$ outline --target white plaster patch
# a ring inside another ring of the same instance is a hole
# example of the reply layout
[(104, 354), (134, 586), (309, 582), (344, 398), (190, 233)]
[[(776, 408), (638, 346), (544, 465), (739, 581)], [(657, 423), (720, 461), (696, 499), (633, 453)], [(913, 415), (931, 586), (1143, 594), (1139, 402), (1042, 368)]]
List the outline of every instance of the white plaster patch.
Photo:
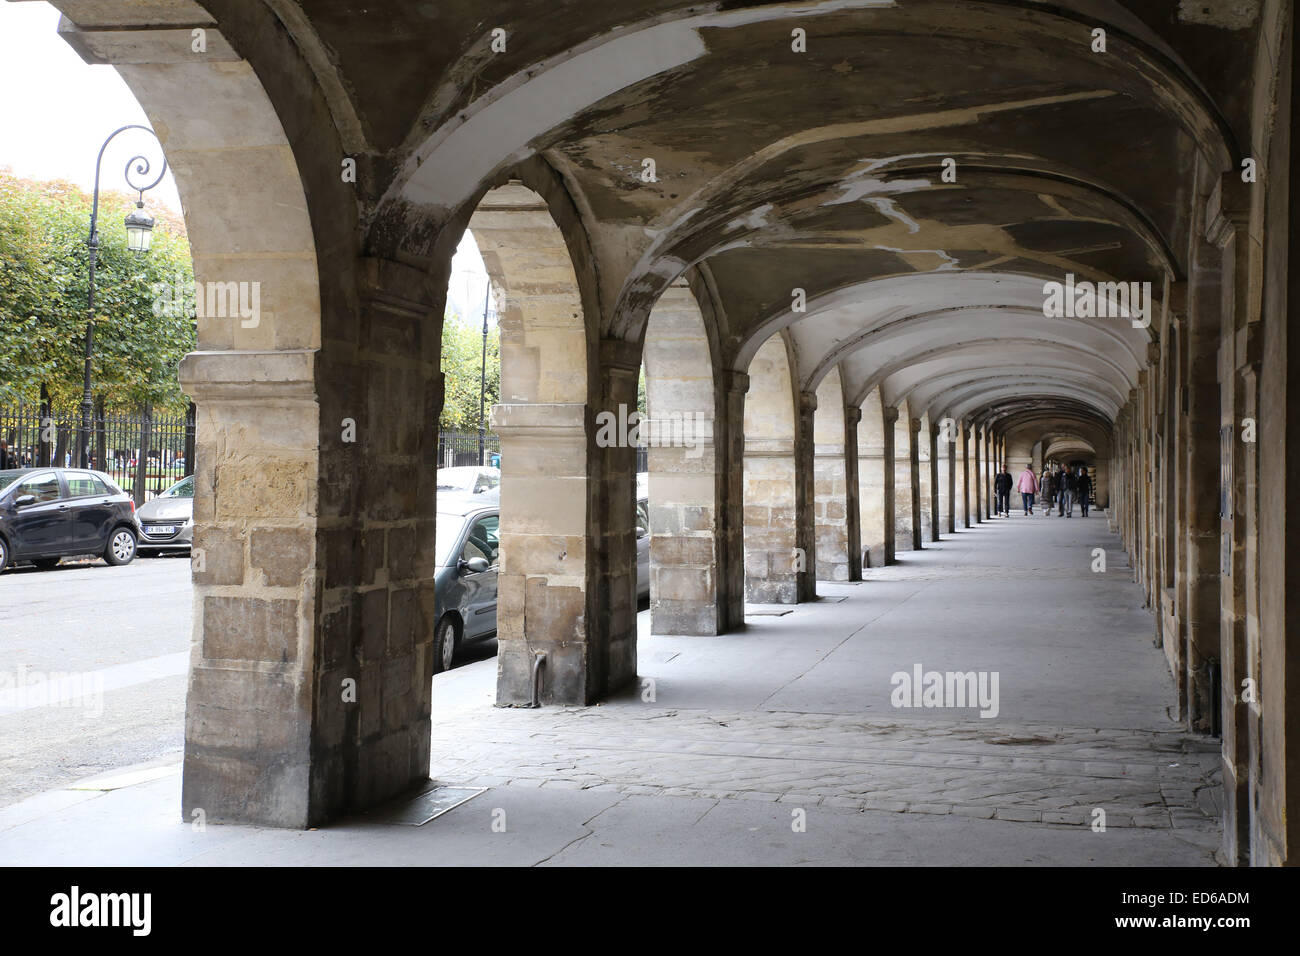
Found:
[(1179, 0), (1178, 19), (1182, 22), (1234, 30), (1248, 29), (1253, 25), (1257, 17), (1260, 5), (1259, 0)]
[(769, 225), (766, 218), (768, 213), (772, 211), (774, 207), (770, 202), (756, 208), (746, 215), (732, 220), (724, 226), (724, 232), (730, 232), (738, 229), (759, 230)]
[(598, 37), (588, 47), (566, 52), (552, 64), (536, 64), (499, 85), (490, 101), (485, 97), (469, 107), (471, 115), (460, 125), (445, 124), (445, 135), (435, 135), (407, 163), (414, 169), (400, 193), (406, 200), (447, 210), (470, 193), (484, 172), (484, 157), (494, 164), (510, 159), (520, 160), (532, 153), (527, 144), (608, 96), (648, 78), (693, 61), (709, 52), (698, 31), (705, 28), (729, 28), (795, 16), (807, 18), (849, 10), (894, 7), (894, 0), (828, 0), (822, 3), (794, 3), (717, 13), (716, 7), (701, 15), (660, 23), (614, 37)]

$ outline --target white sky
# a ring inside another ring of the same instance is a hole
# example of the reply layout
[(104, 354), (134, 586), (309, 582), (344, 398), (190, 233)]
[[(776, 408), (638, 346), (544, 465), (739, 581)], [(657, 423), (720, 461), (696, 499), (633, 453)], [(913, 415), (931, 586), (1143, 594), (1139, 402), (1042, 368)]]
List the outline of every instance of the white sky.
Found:
[[(46, 2), (0, 2), (0, 166), (10, 166), (20, 176), (40, 180), (65, 179), (89, 191), (93, 188), (96, 156), (104, 140), (114, 129), (130, 124), (152, 125), (123, 80), (111, 66), (88, 66), (57, 33), (60, 13)], [(455, 254), (447, 305), (472, 321), (481, 322), (486, 274), (476, 246), (468, 232)], [(119, 135), (105, 154), (101, 175), (101, 189), (126, 191), (123, 170), (128, 159), (141, 153), (155, 164), (161, 151), (150, 135), (136, 130)], [(170, 170), (158, 187), (145, 194), (146, 207), (160, 203), (179, 213), (181, 205)]]

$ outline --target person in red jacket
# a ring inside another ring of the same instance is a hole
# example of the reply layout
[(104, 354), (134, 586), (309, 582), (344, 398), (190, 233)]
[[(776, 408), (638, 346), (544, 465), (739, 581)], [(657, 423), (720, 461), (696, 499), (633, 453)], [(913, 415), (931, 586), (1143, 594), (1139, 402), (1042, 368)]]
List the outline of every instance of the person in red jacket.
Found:
[(1019, 477), (1017, 488), (1022, 495), (1023, 515), (1032, 515), (1035, 496), (1040, 486), (1031, 465), (1027, 465)]

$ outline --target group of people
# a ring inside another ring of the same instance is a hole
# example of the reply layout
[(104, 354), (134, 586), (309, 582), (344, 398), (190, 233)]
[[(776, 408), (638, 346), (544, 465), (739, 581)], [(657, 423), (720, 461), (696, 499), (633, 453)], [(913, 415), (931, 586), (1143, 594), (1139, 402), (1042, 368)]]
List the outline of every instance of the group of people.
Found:
[[(1026, 466), (1014, 485), (1022, 495), (1023, 515), (1032, 515), (1036, 497), (1040, 492), (1046, 504), (1043, 514), (1052, 514), (1052, 508), (1056, 506), (1058, 516), (1073, 517), (1074, 503), (1078, 502), (1083, 518), (1088, 516), (1093, 487), (1092, 479), (1084, 465), (1076, 469), (1069, 465), (1059, 466), (1052, 471), (1045, 466), (1040, 477), (1035, 475), (1030, 464)], [(993, 483), (997, 498), (997, 514), (1008, 517), (1013, 479), (1005, 464)]]

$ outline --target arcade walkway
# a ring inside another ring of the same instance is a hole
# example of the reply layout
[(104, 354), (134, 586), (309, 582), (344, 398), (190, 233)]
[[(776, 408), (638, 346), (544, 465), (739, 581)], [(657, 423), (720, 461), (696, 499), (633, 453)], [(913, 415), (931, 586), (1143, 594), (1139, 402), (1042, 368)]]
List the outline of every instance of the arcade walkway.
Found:
[[(495, 660), (483, 660), (434, 679), (433, 778), (443, 785), (486, 790), (419, 828), (394, 822), (399, 807), (310, 832), (227, 825), (196, 831), (181, 821), (179, 767), (154, 769), (155, 779), (110, 791), (55, 791), (0, 811), (0, 862), (235, 865), (260, 864), (1016, 864), (1211, 865), (1220, 839), (1217, 740), (1182, 732), (1166, 713), (1175, 701), (1163, 653), (1151, 644), (1152, 620), (1104, 514), (1086, 520), (1013, 516), (958, 533), (854, 584), (819, 583), (820, 601), (806, 605), (749, 607), (744, 631), (717, 637), (652, 637), (642, 611), (637, 689), (598, 707), (530, 710), (494, 708)], [(998, 714), (984, 719), (974, 710), (891, 707), (891, 675), (923, 670), (998, 673)], [(1095, 548), (1106, 549), (1107, 571), (1091, 572)], [(1106, 812), (1104, 834), (1090, 827), (1098, 807)]]

